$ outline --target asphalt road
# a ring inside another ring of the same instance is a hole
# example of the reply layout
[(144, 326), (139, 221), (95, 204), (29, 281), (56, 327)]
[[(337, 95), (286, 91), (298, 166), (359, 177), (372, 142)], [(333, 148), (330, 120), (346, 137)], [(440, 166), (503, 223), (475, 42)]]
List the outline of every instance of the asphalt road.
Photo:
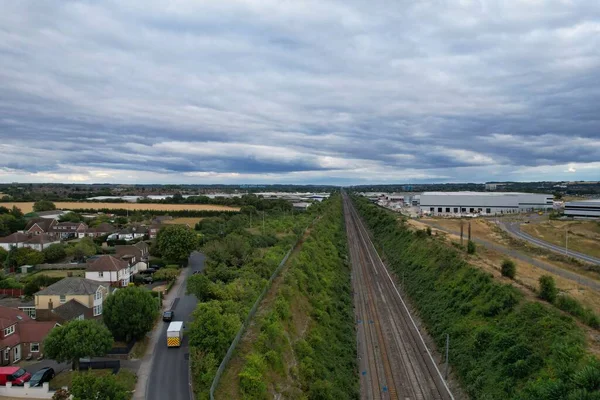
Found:
[(358, 360), (360, 371), (361, 399), (386, 400), (450, 400), (454, 398), (445, 382), (410, 313), (385, 266), (379, 257), (368, 235), (367, 231), (348, 197), (344, 195), (344, 210), (352, 270), (352, 279), (356, 319)]
[[(189, 349), (187, 336), (185, 336), (181, 348), (168, 348), (166, 344), (166, 331), (169, 323), (163, 323), (162, 330), (153, 356), (152, 367), (146, 390), (146, 399), (153, 400), (188, 400), (192, 399), (189, 378)], [(186, 328), (197, 303), (196, 297), (192, 295), (185, 296), (185, 282), (180, 288), (172, 308), (175, 312), (175, 320), (184, 322)], [(203, 271), (205, 258), (203, 254), (196, 252), (190, 256), (187, 277), (195, 271)]]
[(499, 222), (499, 225), (512, 235), (518, 238), (526, 241), (537, 246), (542, 247), (557, 253), (577, 258), (590, 263), (600, 265), (600, 259), (592, 256), (570, 250), (566, 250), (565, 247), (555, 245), (532, 236), (520, 230), (520, 223), (510, 222)]

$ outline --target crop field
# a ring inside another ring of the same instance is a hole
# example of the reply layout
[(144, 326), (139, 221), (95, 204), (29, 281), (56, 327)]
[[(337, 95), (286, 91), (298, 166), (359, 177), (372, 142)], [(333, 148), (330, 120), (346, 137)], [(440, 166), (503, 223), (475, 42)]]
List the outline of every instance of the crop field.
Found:
[[(233, 207), (217, 205), (195, 204), (155, 204), (133, 203), (107, 203), (85, 202), (55, 202), (56, 207), (59, 209), (71, 210), (86, 209), (117, 209), (138, 210), (145, 211), (149, 210), (158, 211), (183, 211), (187, 210), (200, 211), (239, 211), (239, 207)], [(33, 202), (0, 202), (0, 206), (4, 206), (10, 209), (14, 206), (20, 208), (23, 213), (29, 213), (33, 211)]]
[(188, 225), (193, 228), (197, 223), (203, 219), (204, 218), (198, 217), (181, 217), (179, 218), (175, 218), (171, 220), (164, 221), (163, 223), (166, 224), (179, 224)]

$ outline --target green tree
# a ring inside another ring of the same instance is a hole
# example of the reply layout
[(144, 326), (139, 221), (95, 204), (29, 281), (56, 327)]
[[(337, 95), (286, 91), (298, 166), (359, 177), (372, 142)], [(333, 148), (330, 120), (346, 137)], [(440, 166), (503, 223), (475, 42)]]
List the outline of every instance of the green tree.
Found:
[(53, 263), (61, 260), (66, 257), (65, 245), (56, 243), (58, 244), (53, 244), (43, 249), (42, 252), (44, 256), (45, 261), (49, 263)]
[(514, 278), (516, 274), (516, 265), (513, 260), (506, 259), (502, 261), (501, 270), (502, 275), (509, 278), (514, 279)]
[(81, 222), (84, 220), (81, 214), (73, 212), (72, 212), (61, 215), (58, 220), (61, 222), (72, 222), (76, 223)]
[(140, 287), (131, 286), (119, 290), (115, 293), (107, 298), (104, 304), (103, 317), (104, 322), (113, 335), (116, 340), (124, 340), (128, 342), (133, 339), (139, 339), (152, 329), (153, 325), (158, 313), (156, 302), (148, 290)]
[(79, 240), (79, 242), (74, 245), (67, 248), (66, 251), (67, 255), (72, 257), (76, 260), (83, 261), (87, 257), (97, 254), (97, 248), (92, 238), (86, 237)]
[(88, 372), (75, 373), (70, 390), (74, 400), (88, 400), (92, 399), (103, 400), (127, 400), (131, 397), (125, 385), (119, 381), (114, 375), (110, 374), (103, 376), (97, 376)]
[(46, 200), (41, 200), (34, 203), (33, 208), (34, 212), (39, 212), (56, 210), (56, 207), (54, 203), (50, 201)]
[(206, 275), (202, 274), (194, 274), (187, 279), (186, 286), (186, 293), (195, 295), (199, 301), (206, 301), (211, 298), (210, 293), (210, 288), (213, 283)]
[(470, 254), (475, 254), (476, 252), (476, 245), (473, 241), (469, 240), (467, 244), (467, 253)]
[(40, 264), (44, 262), (44, 255), (39, 251), (26, 247), (22, 247), (20, 248), (12, 248), (9, 255), (10, 263), (10, 267), (18, 267), (24, 265), (35, 265)]
[(111, 334), (107, 327), (95, 320), (75, 320), (51, 330), (44, 342), (44, 350), (47, 357), (58, 362), (63, 362), (70, 361), (74, 370), (79, 370), (79, 359), (86, 357), (96, 357), (105, 355), (112, 347), (113, 343), (113, 339)]
[(23, 219), (24, 217), (24, 215), (20, 208), (13, 206), (10, 212), (16, 219)]
[(555, 283), (554, 278), (548, 275), (544, 275), (539, 278), (539, 297), (542, 299), (552, 303), (555, 301), (558, 293), (558, 290)]
[(59, 281), (63, 278), (59, 277), (52, 277), (42, 274), (36, 274), (28, 280), (24, 287), (24, 295), (31, 297), (41, 289)]
[(160, 230), (157, 236), (157, 244), (162, 258), (169, 262), (181, 264), (185, 264), (191, 252), (197, 249), (198, 245), (198, 239), (195, 232), (187, 227), (182, 225), (170, 225), (160, 229)]
[(12, 231), (11, 227), (17, 219), (12, 215), (10, 214), (0, 214), (0, 237), (4, 237), (9, 235)]
[(201, 351), (210, 352), (217, 354), (225, 354), (231, 342), (241, 325), (240, 319), (238, 315), (228, 310), (218, 301), (213, 301), (205, 303), (199, 303), (193, 314), (193, 319), (189, 331), (189, 338), (191, 346), (197, 346)]
[(178, 276), (181, 270), (177, 269), (163, 268), (154, 273), (152, 278), (156, 281), (171, 281), (175, 280)]

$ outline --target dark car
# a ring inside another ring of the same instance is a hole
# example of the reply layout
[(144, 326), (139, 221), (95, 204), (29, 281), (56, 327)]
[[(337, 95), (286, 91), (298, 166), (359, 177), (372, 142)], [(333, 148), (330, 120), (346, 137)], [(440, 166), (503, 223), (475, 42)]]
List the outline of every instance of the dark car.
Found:
[(174, 311), (165, 311), (164, 313), (163, 311), (163, 316), (162, 318), (164, 322), (170, 322), (173, 320), (174, 316)]
[(155, 273), (157, 270), (153, 268), (148, 268), (145, 270), (140, 271), (140, 274), (147, 275), (149, 275)]
[(31, 387), (40, 387), (46, 382), (48, 382), (55, 377), (55, 372), (53, 368), (47, 367), (41, 369), (35, 373), (34, 373), (29, 382)]
[(200, 274), (203, 272), (198, 270), (196, 271), (194, 271), (193, 274)]
[(144, 283), (148, 284), (152, 284), (153, 282), (153, 278), (150, 274), (150, 276), (145, 276), (142, 278)]

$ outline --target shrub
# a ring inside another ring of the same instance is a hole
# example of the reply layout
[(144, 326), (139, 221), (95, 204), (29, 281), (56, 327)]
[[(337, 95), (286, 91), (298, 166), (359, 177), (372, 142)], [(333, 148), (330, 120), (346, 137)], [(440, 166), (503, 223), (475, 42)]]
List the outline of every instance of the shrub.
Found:
[(428, 236), (432, 236), (432, 231), (431, 227), (428, 226), (426, 229), (427, 234)]
[(240, 382), (240, 388), (246, 399), (264, 399), (267, 394), (267, 387), (262, 375), (266, 372), (267, 367), (263, 356), (259, 354), (253, 353), (247, 357), (246, 364), (243, 369), (239, 374)]
[(502, 275), (509, 278), (514, 279), (514, 278), (516, 274), (516, 265), (513, 260), (506, 259), (502, 261), (501, 270)]
[(542, 299), (552, 303), (555, 301), (558, 293), (558, 289), (556, 287), (555, 283), (554, 278), (548, 275), (544, 275), (539, 278), (539, 286), (540, 284), (539, 293), (539, 297)]
[(475, 254), (476, 252), (476, 245), (473, 241), (469, 240), (467, 244), (467, 253), (470, 254)]

